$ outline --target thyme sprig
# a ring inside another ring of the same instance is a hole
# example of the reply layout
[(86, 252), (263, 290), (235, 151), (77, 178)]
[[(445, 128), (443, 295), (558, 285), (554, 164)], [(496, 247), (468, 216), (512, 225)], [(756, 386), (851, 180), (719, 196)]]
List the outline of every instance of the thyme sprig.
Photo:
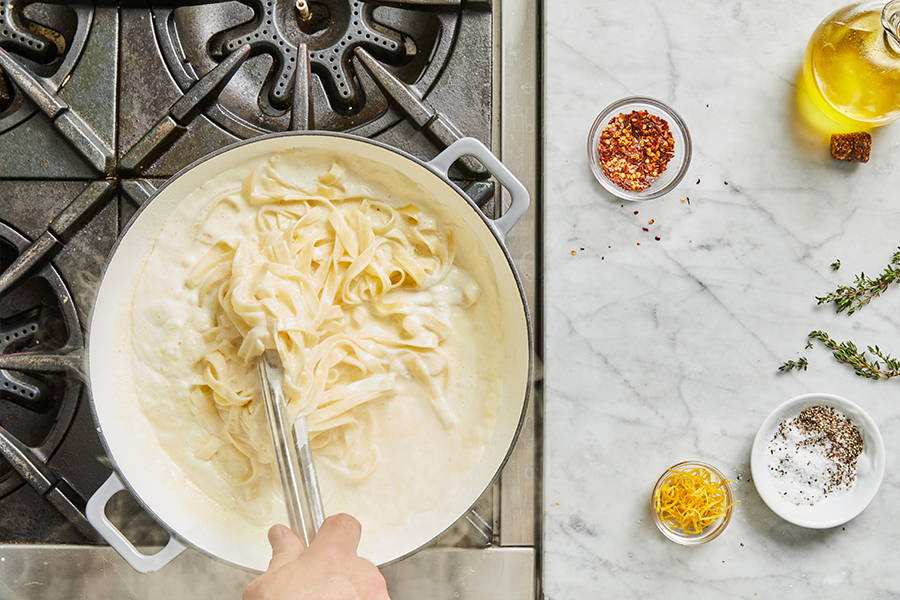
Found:
[(880, 350), (878, 346), (868, 346), (867, 349), (874, 359), (867, 355), (865, 351), (860, 351), (852, 341), (836, 342), (825, 332), (817, 330), (809, 333), (809, 338), (819, 341), (830, 350), (837, 361), (853, 369), (857, 375), (875, 380), (890, 379), (900, 376), (900, 360)]
[(782, 364), (778, 369), (778, 371), (783, 372), (787, 372), (793, 370), (799, 370), (806, 371), (808, 367), (808, 362), (807, 358), (802, 356), (795, 360), (789, 360)]
[(816, 297), (819, 305), (833, 303), (837, 313), (846, 312), (848, 316), (865, 306), (873, 299), (882, 294), (891, 284), (900, 282), (900, 251), (894, 253), (890, 262), (876, 278), (869, 278), (864, 272), (856, 275), (853, 284), (838, 287), (835, 291), (820, 297)]

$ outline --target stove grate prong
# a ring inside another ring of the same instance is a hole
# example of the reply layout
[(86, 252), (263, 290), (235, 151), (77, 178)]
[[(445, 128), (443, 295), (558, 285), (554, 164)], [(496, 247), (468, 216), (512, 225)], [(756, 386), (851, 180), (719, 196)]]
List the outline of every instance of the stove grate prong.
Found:
[(377, 3), (382, 5), (406, 8), (421, 8), (425, 9), (440, 8), (456, 8), (462, 6), (466, 6), (477, 5), (491, 7), (491, 0), (360, 0), (366, 3)]
[(297, 49), (297, 67), (294, 74), (294, 84), (290, 126), (291, 130), (309, 130), (314, 129), (314, 114), (312, 100), (312, 77), (310, 60), (307, 45), (301, 42)]
[(111, 196), (115, 187), (112, 182), (104, 180), (91, 182), (86, 188), (50, 220), (46, 230), (34, 241), (22, 251), (19, 255), (0, 275), (0, 295), (50, 257), (79, 230), (81, 226), (95, 215)]
[(156, 193), (156, 188), (149, 180), (143, 179), (127, 179), (119, 181), (119, 188), (121, 192), (137, 206), (140, 206)]
[(87, 520), (84, 511), (87, 502), (63, 479), (57, 476), (46, 464), (46, 458), (38, 455), (35, 451), (23, 443), (0, 425), (0, 456), (33, 488), (40, 494), (84, 536), (91, 541), (97, 542), (101, 541), (97, 533)]
[(468, 185), (463, 188), (466, 193), (476, 205), (483, 209), (486, 208), (487, 203), (495, 196), (495, 183), (487, 181), (477, 181)]
[(110, 173), (114, 162), (113, 152), (91, 127), (56, 93), (51, 92), (32, 74), (6, 51), (0, 48), (0, 65), (14, 84), (27, 96), (50, 118), (53, 125), (82, 156), (99, 172), (105, 174)]
[[(357, 47), (353, 52), (386, 95), (397, 104), (406, 115), (418, 128), (423, 130), (437, 143), (445, 148), (464, 136), (453, 123), (444, 115), (425, 102), (419, 92), (396, 77), (363, 48)], [(479, 162), (465, 155), (459, 161), (466, 173), (478, 179), (485, 179), (488, 174)]]
[(250, 53), (250, 46), (243, 46), (227, 56), (215, 67), (195, 83), (172, 105), (167, 113), (137, 142), (123, 155), (119, 162), (120, 170), (134, 173), (144, 169), (187, 132), (187, 126), (221, 90), (242, 65)]
[[(26, 373), (30, 372), (41, 373), (65, 373), (83, 381), (86, 377), (83, 367), (84, 358), (81, 352), (73, 350), (69, 351), (64, 350), (57, 353), (50, 354), (26, 352), (7, 354), (0, 354), (0, 371), (11, 370)], [(0, 331), (0, 336), (4, 335)]]

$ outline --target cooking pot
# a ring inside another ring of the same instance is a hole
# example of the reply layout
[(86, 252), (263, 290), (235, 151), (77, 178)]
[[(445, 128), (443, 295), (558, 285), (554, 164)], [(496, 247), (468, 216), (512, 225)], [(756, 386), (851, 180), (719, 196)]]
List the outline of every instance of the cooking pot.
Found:
[[(463, 479), (448, 482), (440, 505), (370, 539), (364, 534), (359, 553), (380, 566), (408, 555), (429, 542), (463, 516), (497, 476), (514, 445), (526, 407), (532, 364), (532, 335), (530, 317), (520, 280), (504, 243), (505, 236), (530, 205), (528, 191), (483, 144), (472, 138), (460, 139), (428, 163), (390, 146), (352, 135), (324, 132), (296, 132), (272, 134), (233, 144), (191, 164), (169, 179), (131, 220), (112, 253), (102, 277), (89, 326), (86, 357), (93, 412), (101, 439), (115, 470), (88, 501), (87, 518), (105, 540), (139, 572), (157, 571), (189, 546), (232, 564), (255, 570), (264, 570), (271, 554), (264, 535), (253, 529), (234, 526), (234, 515), (195, 487), (162, 447), (141, 407), (130, 378), (132, 300), (144, 263), (180, 200), (220, 173), (234, 169), (262, 155), (299, 148), (321, 149), (341, 156), (366, 158), (396, 170), (429, 191), (445, 222), (453, 228), (457, 244), (476, 244), (484, 261), (491, 267), (502, 309), (497, 336), (504, 344), (497, 348), (502, 394), (495, 427), (480, 459)], [(125, 488), (172, 535), (166, 546), (154, 554), (145, 554), (132, 545), (105, 515), (105, 506), (112, 496)], [(448, 176), (449, 167), (462, 156), (476, 157), (509, 193), (511, 204), (502, 218), (490, 220)]]

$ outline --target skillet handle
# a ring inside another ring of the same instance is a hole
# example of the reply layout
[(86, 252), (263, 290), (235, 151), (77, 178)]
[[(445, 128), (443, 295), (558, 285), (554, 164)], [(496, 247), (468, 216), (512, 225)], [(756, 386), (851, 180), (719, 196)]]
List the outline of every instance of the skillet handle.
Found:
[(156, 571), (163, 567), (184, 551), (186, 547), (171, 534), (168, 544), (155, 554), (150, 555), (140, 552), (106, 516), (105, 508), (109, 500), (118, 492), (126, 489), (116, 472), (113, 472), (106, 481), (92, 496), (87, 503), (86, 512), (87, 519), (108, 544), (136, 570), (141, 573), (147, 573)]
[(530, 196), (526, 188), (498, 158), (483, 144), (477, 139), (470, 137), (466, 137), (457, 140), (426, 165), (438, 172), (442, 177), (447, 178), (450, 166), (462, 156), (471, 156), (479, 160), (510, 194), (511, 200), (510, 207), (502, 217), (491, 221), (503, 240), (530, 205)]

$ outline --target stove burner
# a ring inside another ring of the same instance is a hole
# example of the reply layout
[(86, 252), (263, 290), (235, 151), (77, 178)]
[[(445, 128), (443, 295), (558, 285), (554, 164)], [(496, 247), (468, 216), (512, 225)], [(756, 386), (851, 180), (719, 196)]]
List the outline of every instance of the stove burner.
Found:
[[(52, 266), (47, 265), (0, 295), (0, 356), (65, 353), (82, 347), (82, 336), (72, 298), (59, 275)], [(46, 461), (59, 446), (72, 421), (82, 386), (74, 379), (59, 371), (40, 371), (24, 373), (0, 368), (0, 425), (24, 444), (40, 459)], [(29, 244), (28, 239), (0, 221), (0, 272), (6, 269)], [(0, 498), (22, 486), (22, 478), (4, 461), (0, 460)]]
[[(26, 0), (15, 2), (0, 0), (0, 48), (15, 56), (29, 72), (40, 78), (47, 89), (55, 93), (75, 67), (88, 37), (94, 9), (90, 6), (78, 5), (70, 7), (62, 3), (48, 4)], [(31, 116), (35, 111), (35, 107), (22, 93), (17, 93), (7, 74), (0, 71), (0, 134), (16, 126)]]
[(51, 36), (65, 44), (61, 33), (52, 29), (27, 20), (23, 14), (25, 3), (0, 1), (0, 47), (33, 61), (45, 64), (51, 62), (60, 56), (62, 52), (50, 38)]
[(217, 34), (210, 42), (213, 56), (220, 57), (246, 44), (273, 57), (274, 64), (265, 83), (270, 103), (277, 108), (285, 108), (290, 100), (291, 83), (296, 67), (297, 46), (292, 42), (299, 39), (308, 44), (313, 72), (323, 81), (331, 99), (339, 104), (342, 111), (354, 113), (361, 103), (361, 91), (350, 72), (351, 51), (358, 46), (363, 46), (383, 61), (397, 64), (406, 59), (402, 35), (386, 28), (376, 28), (372, 21), (372, 8), (363, 4), (360, 0), (337, 0), (326, 4), (315, 2), (310, 5), (310, 19), (302, 22), (297, 7), (289, 3), (268, 1), (257, 3), (255, 20)]
[(153, 11), (155, 33), (167, 67), (183, 92), (238, 48), (250, 46), (251, 56), (204, 114), (236, 136), (246, 138), (273, 131), (289, 130), (298, 45), (307, 44), (313, 75), (309, 93), (316, 113), (312, 117), (318, 129), (341, 131), (351, 130), (360, 135), (372, 135), (400, 121), (402, 116), (389, 109), (389, 101), (354, 58), (353, 49), (363, 48), (407, 84), (414, 84), (424, 96), (445, 65), (454, 44), (461, 6), (432, 10), (427, 6), (407, 8), (358, 0), (322, 0), (307, 2), (311, 17), (304, 22), (294, 0), (244, 0)]
[[(44, 396), (39, 382), (27, 376), (17, 376), (7, 371), (0, 371), (0, 396), (10, 400), (26, 408), (39, 406)], [(20, 319), (18, 323), (8, 324), (0, 331), (0, 354), (5, 354), (12, 351), (15, 346), (33, 341), (39, 325), (35, 319)]]

